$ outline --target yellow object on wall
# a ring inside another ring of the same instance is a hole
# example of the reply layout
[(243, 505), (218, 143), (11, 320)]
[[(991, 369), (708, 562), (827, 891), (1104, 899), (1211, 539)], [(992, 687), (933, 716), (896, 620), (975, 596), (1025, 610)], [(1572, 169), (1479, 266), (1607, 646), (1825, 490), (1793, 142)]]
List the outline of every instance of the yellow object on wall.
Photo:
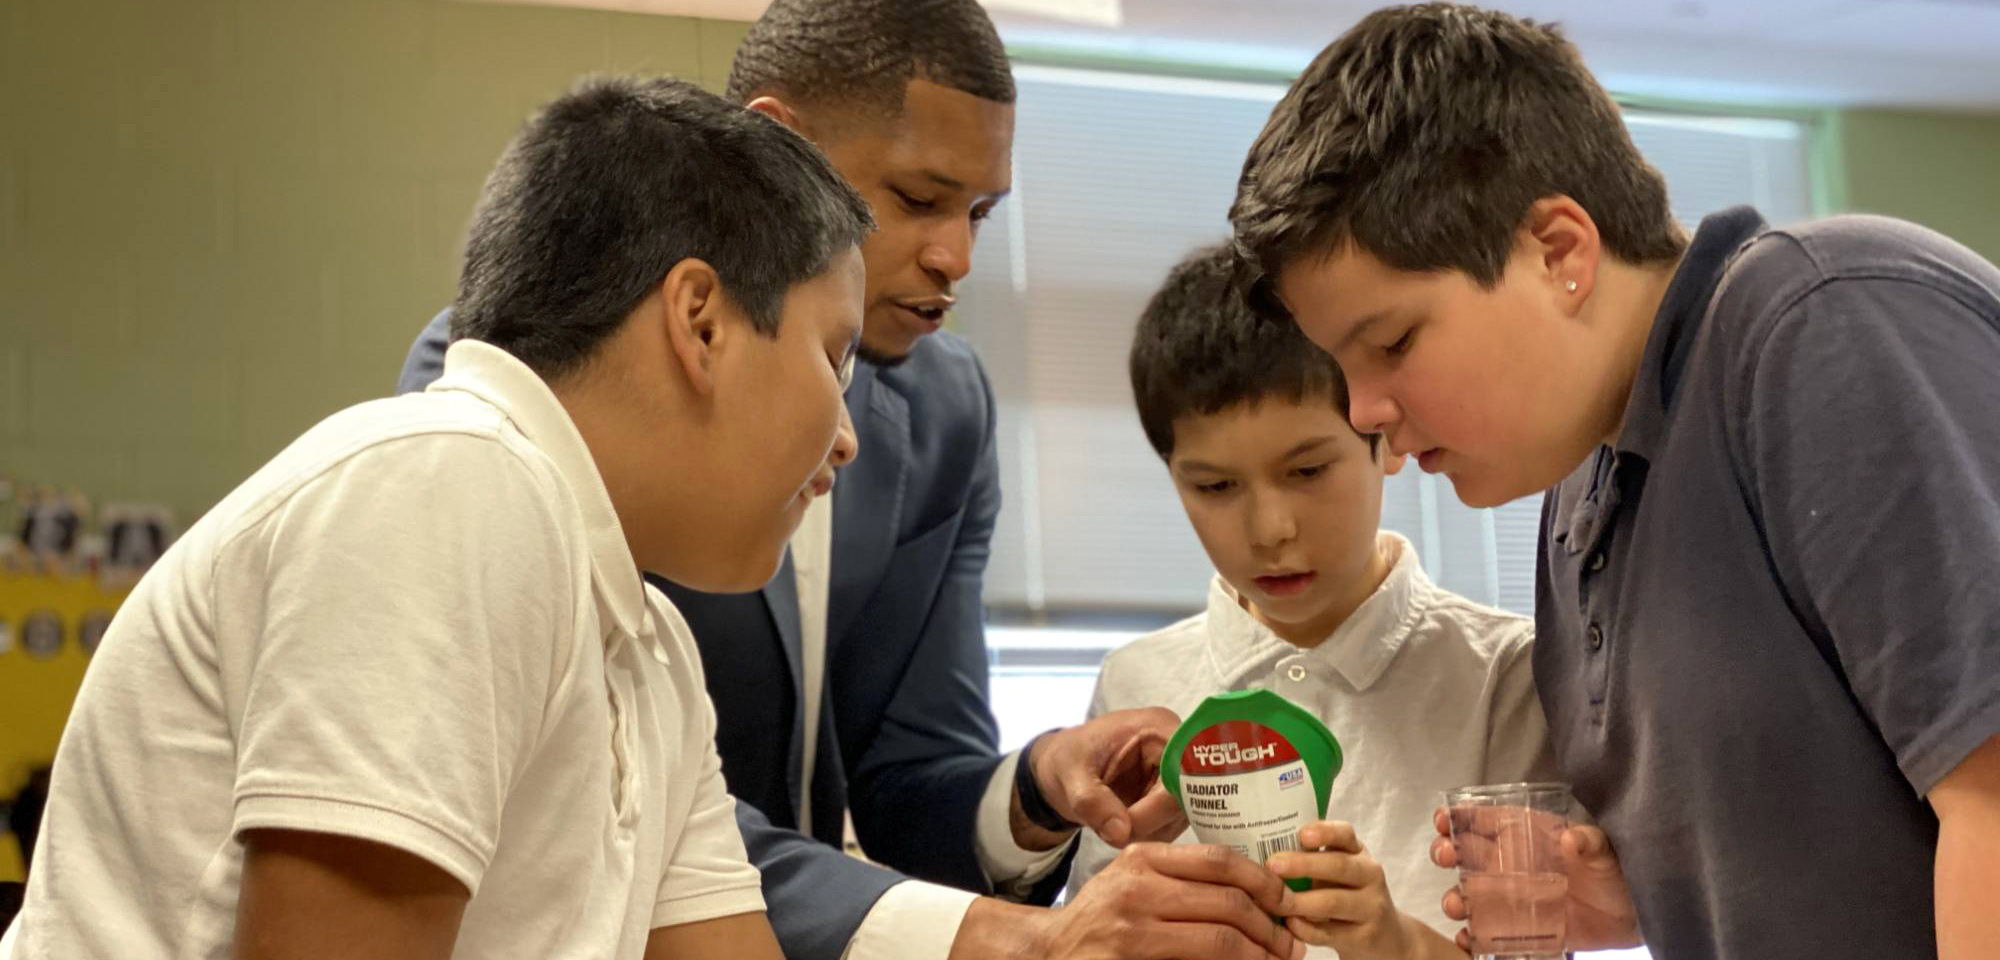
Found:
[[(0, 795), (11, 799), (26, 782), (32, 768), (52, 762), (61, 733), (89, 661), (85, 643), (92, 646), (128, 591), (107, 589), (97, 578), (0, 573), (0, 678)], [(24, 872), (16, 846), (10, 839), (0, 843), (0, 880), (20, 880)], [(47, 644), (51, 622), (58, 631), (52, 648)]]

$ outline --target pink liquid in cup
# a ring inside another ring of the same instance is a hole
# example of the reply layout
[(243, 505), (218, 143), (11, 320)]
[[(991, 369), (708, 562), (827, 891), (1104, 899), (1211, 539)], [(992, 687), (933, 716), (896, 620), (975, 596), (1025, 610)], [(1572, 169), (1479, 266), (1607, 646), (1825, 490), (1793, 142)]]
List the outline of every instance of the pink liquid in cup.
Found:
[(1453, 844), (1460, 868), (1460, 888), (1466, 901), (1472, 952), (1480, 960), (1539, 960), (1563, 957), (1566, 949), (1567, 878), (1560, 840), (1569, 823), (1570, 798), (1566, 784), (1506, 784), (1463, 788), (1446, 793)]
[(1565, 875), (1472, 874), (1461, 877), (1461, 885), (1471, 909), (1468, 925), (1475, 956), (1559, 956), (1565, 951), (1567, 879)]

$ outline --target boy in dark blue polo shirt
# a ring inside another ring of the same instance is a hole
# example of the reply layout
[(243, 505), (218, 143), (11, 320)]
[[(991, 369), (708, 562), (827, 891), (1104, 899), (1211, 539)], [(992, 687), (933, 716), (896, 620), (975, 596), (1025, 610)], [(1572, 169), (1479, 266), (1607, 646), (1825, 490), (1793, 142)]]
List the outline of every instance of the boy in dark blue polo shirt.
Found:
[(1434, 4), (1377, 11), (1324, 51), (1280, 104), (1250, 154), (1232, 216), (1240, 246), (1309, 337), (1335, 356), (1350, 385), (1352, 423), (1451, 479), (1462, 501), (1486, 507), (1545, 490), (1535, 667), (1559, 762), (1604, 831), (1572, 830), (1572, 934), (1578, 949), (1646, 942), (1659, 958), (2000, 957), (2000, 854), (2000, 320), (2000, 270), (1948, 239), (1903, 222), (1854, 216), (1775, 231), (1747, 208), (1709, 218), (1690, 241), (1670, 217), (1663, 182), (1635, 151), (1614, 105), (1555, 29), (1470, 7)]

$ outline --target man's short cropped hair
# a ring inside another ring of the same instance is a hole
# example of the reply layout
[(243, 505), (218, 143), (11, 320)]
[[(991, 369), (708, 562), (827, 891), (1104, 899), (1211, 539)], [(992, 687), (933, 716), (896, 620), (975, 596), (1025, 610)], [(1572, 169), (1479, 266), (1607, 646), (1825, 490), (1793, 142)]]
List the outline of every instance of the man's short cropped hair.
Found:
[(867, 206), (813, 145), (779, 123), (675, 78), (590, 78), (542, 110), (516, 136), (489, 177), (472, 220), (453, 318), (453, 338), (474, 337), (508, 351), (550, 381), (576, 368), (617, 328), (677, 263), (694, 257), (715, 268), (726, 296), (746, 313), (760, 334), (776, 336), (787, 291), (824, 271), (836, 255), (857, 245), (874, 226)]
[(1006, 51), (988, 14), (975, 0), (775, 0), (749, 31), (736, 52), (727, 86), (728, 97), (742, 103), (767, 94), (803, 106), (874, 120), (900, 115), (905, 90), (911, 80), (922, 79), (994, 102), (1012, 105), (1017, 95)]

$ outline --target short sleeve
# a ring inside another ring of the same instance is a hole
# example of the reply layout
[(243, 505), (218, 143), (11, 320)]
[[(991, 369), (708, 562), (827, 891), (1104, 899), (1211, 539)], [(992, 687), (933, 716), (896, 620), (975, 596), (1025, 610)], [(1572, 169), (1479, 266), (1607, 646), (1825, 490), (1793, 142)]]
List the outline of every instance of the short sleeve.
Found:
[(1512, 622), (1495, 665), (1483, 783), (1542, 782), (1559, 779), (1544, 712), (1539, 699), (1532, 669), (1533, 622)]
[(481, 435), (442, 434), (407, 437), (370, 446), (321, 472), (224, 545), (216, 566), (218, 629), (225, 638), (225, 694), (237, 740), (234, 831), (278, 828), (349, 836), (395, 846), (442, 867), (474, 893), (495, 848), (510, 787), (534, 747), (553, 682), (566, 666), (575, 602), (567, 548), (551, 509), (547, 483), (504, 443)]
[(1856, 700), (1884, 738), (1913, 790), (1922, 796), (2000, 727), (2000, 549), (2000, 322), (1990, 298), (1983, 303), (1917, 280), (1872, 277), (1828, 281), (1806, 294), (1771, 325), (1746, 378), (1743, 451), (1745, 488), (1755, 502), (1775, 569), (1807, 629), (1830, 650)]
[[(716, 714), (699, 675), (689, 687), (695, 694), (691, 716), (699, 719), (702, 753), (690, 812), (663, 872), (651, 924), (658, 928), (765, 910), (760, 873), (749, 861), (736, 815), (735, 799), (728, 794), (715, 741)], [(691, 641), (680, 644), (676, 655), (698, 665), (696, 649)], [(676, 629), (685, 637), (686, 625), (676, 622)]]
[(693, 809), (663, 877), (652, 921), (654, 928), (683, 924), (764, 910), (759, 873), (749, 862), (736, 820), (734, 799), (725, 790), (719, 758), (711, 738), (707, 747)]

